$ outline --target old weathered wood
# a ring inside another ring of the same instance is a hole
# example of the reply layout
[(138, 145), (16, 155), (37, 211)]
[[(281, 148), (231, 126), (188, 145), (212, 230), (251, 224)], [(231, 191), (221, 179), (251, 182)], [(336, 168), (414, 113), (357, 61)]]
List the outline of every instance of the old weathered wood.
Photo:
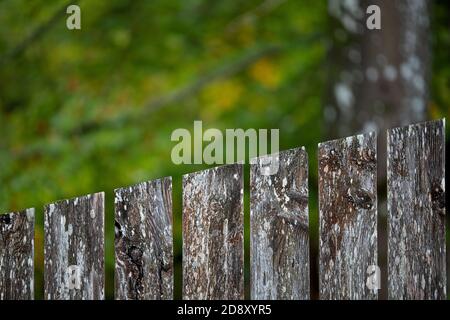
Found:
[(30, 300), (34, 299), (34, 228), (35, 214), (34, 209), (28, 209), (24, 211), (0, 215), (0, 300)]
[(445, 220), (445, 120), (440, 120), (388, 130), (388, 224), (389, 228), (388, 249), (388, 294), (390, 299), (446, 299), (446, 269)]
[[(255, 163), (251, 165), (250, 178), (250, 191), (251, 281), (251, 299), (266, 300), (310, 299), (309, 265), (309, 230), (308, 207), (308, 156), (303, 147), (282, 152), (276, 155), (257, 158)], [(267, 175), (265, 169), (269, 161), (278, 161), (278, 170), (275, 174)]]
[(172, 206), (172, 181), (170, 177), (142, 183), (128, 188), (116, 189), (115, 194), (115, 294), (116, 299), (150, 300), (173, 299), (173, 261)]
[(366, 269), (377, 264), (377, 209), (376, 176), (377, 165), (376, 150), (376, 136), (374, 132), (319, 144), (319, 191), (320, 231), (319, 282), (321, 299), (377, 299), (377, 291), (369, 288), (366, 284), (368, 274)]
[(207, 299), (243, 299), (244, 293), (243, 270), (243, 259), (244, 255), (243, 246), (243, 164), (234, 164), (219, 167), (183, 176), (183, 297), (188, 300)]
[(44, 228), (45, 232), (44, 261), (44, 290), (45, 298), (49, 300), (95, 300), (104, 299), (104, 193), (98, 193), (69, 200), (65, 200), (45, 206)]

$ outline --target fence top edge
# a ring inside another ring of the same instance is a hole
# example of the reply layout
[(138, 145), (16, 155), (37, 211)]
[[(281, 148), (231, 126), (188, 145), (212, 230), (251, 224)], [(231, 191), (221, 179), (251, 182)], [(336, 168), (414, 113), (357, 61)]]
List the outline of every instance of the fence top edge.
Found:
[(173, 181), (172, 176), (164, 176), (166, 177), (162, 177), (150, 180), (144, 181), (139, 182), (131, 184), (126, 186), (120, 187), (114, 189), (114, 193), (117, 194), (117, 193), (127, 189), (134, 188), (138, 187), (142, 185), (146, 185), (150, 183), (157, 182), (161, 181), (161, 182), (168, 179), (171, 183)]
[(7, 212), (0, 213), (0, 216), (7, 215), (26, 215), (28, 219), (34, 218), (35, 214), (35, 208), (33, 207), (31, 208), (29, 208), (22, 210)]
[(308, 153), (305, 146), (298, 146), (300, 147), (296, 147), (284, 150), (281, 150), (277, 152), (269, 154), (259, 156), (251, 158), (249, 160), (250, 165), (257, 165), (258, 163), (258, 161), (266, 159), (271, 157), (275, 157), (293, 152), (298, 152), (296, 151), (304, 152), (307, 156), (308, 154)]
[(244, 161), (240, 161), (230, 164), (226, 164), (209, 168), (188, 173), (182, 175), (182, 178), (185, 179), (191, 176), (193, 176), (198, 175), (203, 173), (207, 173), (211, 171), (224, 169), (228, 167), (242, 167), (242, 169), (244, 165)]
[(70, 198), (57, 200), (55, 201), (44, 205), (44, 208), (46, 208), (50, 206), (51, 205), (55, 205), (60, 204), (66, 202), (70, 202), (78, 199), (78, 200), (87, 198), (88, 199), (95, 196), (100, 196), (104, 201), (105, 196), (105, 192), (103, 191), (99, 191), (101, 192), (96, 192), (79, 196), (74, 197)]
[(371, 132), (367, 132), (355, 135), (345, 137), (331, 140), (326, 141), (318, 143), (318, 147), (319, 149), (323, 147), (324, 146), (335, 143), (347, 140), (347, 139), (351, 139), (355, 138), (359, 139), (360, 138), (367, 138), (372, 137), (376, 138), (377, 136), (377, 132), (375, 131), (369, 131)]
[(389, 134), (395, 131), (401, 130), (405, 130), (411, 128), (415, 128), (419, 127), (430, 126), (436, 124), (442, 123), (444, 129), (445, 129), (445, 125), (446, 119), (444, 116), (443, 118), (425, 121), (407, 125), (403, 126), (394, 127), (389, 129), (387, 129), (387, 133)]

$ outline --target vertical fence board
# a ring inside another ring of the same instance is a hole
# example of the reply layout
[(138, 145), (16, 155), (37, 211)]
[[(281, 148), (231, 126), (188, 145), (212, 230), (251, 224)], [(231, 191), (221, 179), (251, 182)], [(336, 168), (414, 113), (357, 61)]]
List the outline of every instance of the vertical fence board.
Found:
[(377, 205), (376, 182), (376, 136), (374, 132), (319, 144), (319, 202), (320, 220), (319, 227), (320, 231), (319, 282), (321, 299), (377, 299), (377, 290), (371, 290), (366, 286), (367, 274), (367, 268), (377, 264)]
[(207, 299), (243, 299), (244, 294), (243, 271), (243, 170), (242, 164), (232, 164), (183, 176), (183, 297), (188, 300)]
[(116, 299), (151, 300), (173, 299), (173, 262), (172, 217), (172, 181), (170, 177), (143, 183), (128, 188), (116, 189), (115, 194), (115, 294)]
[(392, 129), (388, 131), (388, 227), (389, 231), (388, 246), (388, 294), (390, 299), (446, 299), (446, 279), (445, 210), (445, 124), (444, 119), (406, 127)]
[(30, 300), (34, 299), (34, 229), (35, 213), (34, 209), (28, 209), (24, 211), (0, 215), (0, 300)]
[[(308, 158), (304, 147), (280, 152), (277, 156), (256, 158), (256, 163), (251, 165), (250, 178), (250, 192), (251, 282), (251, 298), (257, 300), (288, 300), (309, 299), (310, 295), (309, 266), (309, 230), (308, 207)], [(267, 159), (278, 162), (278, 170), (275, 174), (267, 175), (264, 170), (267, 166)]]
[(45, 232), (44, 261), (44, 288), (45, 298), (49, 300), (95, 300), (104, 299), (104, 193), (97, 193), (90, 195), (69, 200), (65, 200), (45, 206), (44, 228)]

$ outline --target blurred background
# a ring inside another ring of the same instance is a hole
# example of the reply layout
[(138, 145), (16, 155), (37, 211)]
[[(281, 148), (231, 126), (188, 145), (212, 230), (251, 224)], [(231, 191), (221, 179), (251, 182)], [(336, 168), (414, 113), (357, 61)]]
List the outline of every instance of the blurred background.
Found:
[[(305, 145), (310, 157), (310, 202), (312, 299), (318, 296), (317, 264), (318, 242), (317, 171), (317, 142), (374, 130), (379, 133), (379, 261), (382, 271), (386, 270), (385, 151), (385, 129), (431, 119), (448, 117), (450, 109), (450, 2), (409, 0), (381, 1), (335, 0), (322, 1), (298, 0), (250, 0), (246, 1), (168, 0), (138, 1), (134, 0), (50, 1), (0, 0), (0, 211), (5, 213), (31, 207), (36, 207), (36, 298), (43, 298), (43, 204), (99, 191), (106, 191), (106, 296), (113, 299), (114, 251), (114, 200), (113, 189), (165, 176), (173, 176), (175, 279), (175, 298), (181, 298), (181, 179), (183, 174), (199, 170), (205, 166), (174, 165), (169, 157), (174, 143), (170, 141), (170, 134), (176, 127), (192, 130), (193, 120), (203, 120), (203, 128), (280, 128), (280, 150)], [(249, 237), (248, 166), (246, 166), (245, 219), (246, 297), (249, 298)], [(66, 9), (69, 4), (78, 4), (81, 9), (81, 30), (67, 30), (66, 25)], [(381, 30), (368, 30), (366, 8), (371, 3), (381, 7)], [(384, 273), (380, 298), (386, 298), (386, 272)]]

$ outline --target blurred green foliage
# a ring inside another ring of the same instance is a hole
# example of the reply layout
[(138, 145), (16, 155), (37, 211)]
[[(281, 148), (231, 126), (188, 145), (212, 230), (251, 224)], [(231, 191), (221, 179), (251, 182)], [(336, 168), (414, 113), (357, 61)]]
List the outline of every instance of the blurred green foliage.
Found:
[[(181, 297), (181, 178), (183, 174), (201, 169), (203, 166), (173, 165), (170, 160), (172, 130), (181, 127), (191, 129), (194, 120), (201, 119), (205, 127), (226, 128), (280, 128), (280, 149), (286, 149), (305, 145), (310, 157), (310, 169), (312, 246), (317, 248), (317, 207), (315, 191), (317, 187), (316, 146), (322, 139), (322, 108), (327, 79), (326, 52), (331, 40), (326, 1), (251, 0), (247, 1), (167, 0), (140, 1), (124, 0), (80, 1), (82, 17), (82, 30), (70, 31), (66, 29), (64, 13), (46, 24), (67, 3), (63, 1), (48, 1), (2, 0), (0, 4), (0, 155), (0, 211), (7, 212), (32, 207), (37, 208), (36, 251), (36, 294), (42, 299), (43, 257), (43, 205), (53, 201), (103, 190), (106, 194), (106, 240), (107, 298), (113, 298), (114, 248), (113, 189), (164, 176), (173, 176), (176, 297)], [(448, 14), (436, 9), (436, 22), (433, 26), (435, 54), (433, 80), (433, 100), (430, 109), (434, 118), (448, 115), (450, 66), (448, 62), (449, 43)], [(246, 224), (248, 224), (248, 201), (246, 207)], [(447, 7), (443, 1), (435, 5)]]

